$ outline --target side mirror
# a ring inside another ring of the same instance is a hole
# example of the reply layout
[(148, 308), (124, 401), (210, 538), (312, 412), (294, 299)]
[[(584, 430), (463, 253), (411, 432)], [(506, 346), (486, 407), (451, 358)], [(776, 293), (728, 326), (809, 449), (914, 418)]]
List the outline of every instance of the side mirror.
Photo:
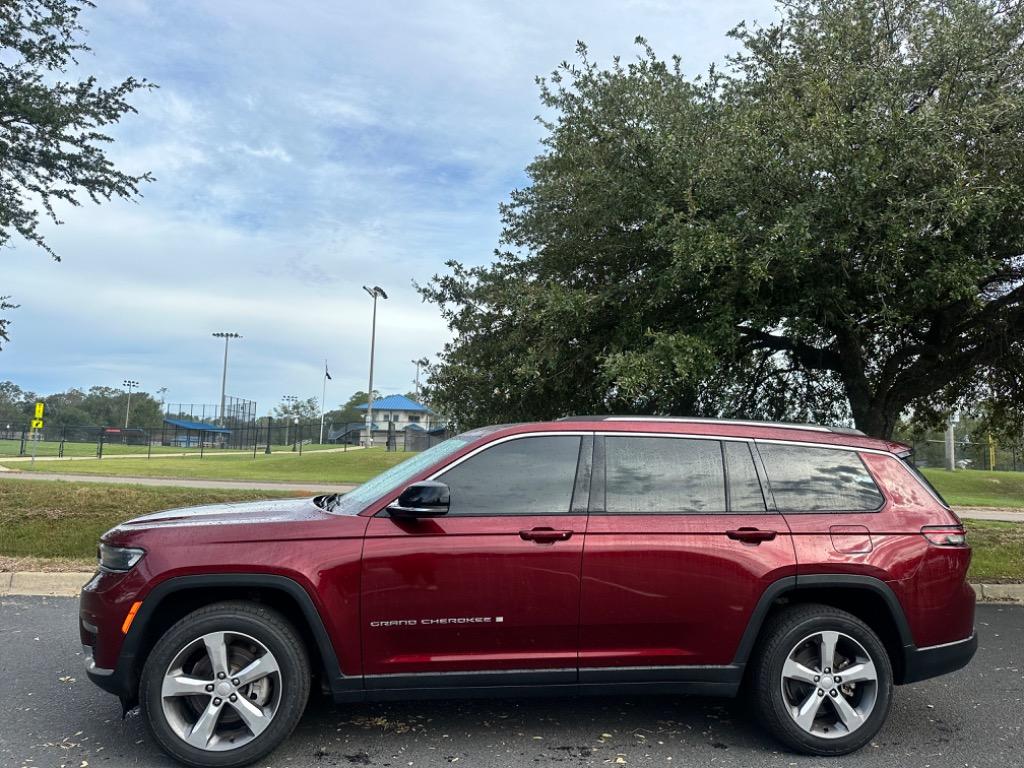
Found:
[(390, 516), (394, 518), (406, 519), (436, 517), (445, 515), (449, 512), (450, 494), (448, 486), (443, 483), (430, 481), (425, 481), (412, 484), (403, 491), (396, 502), (387, 508)]

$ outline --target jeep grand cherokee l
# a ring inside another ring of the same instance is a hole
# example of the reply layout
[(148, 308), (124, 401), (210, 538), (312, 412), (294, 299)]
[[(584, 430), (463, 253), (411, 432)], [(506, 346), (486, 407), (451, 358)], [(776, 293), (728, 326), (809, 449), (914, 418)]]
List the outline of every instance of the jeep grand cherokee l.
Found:
[(509, 696), (551, 689), (568, 694), (696, 694), (731, 696), (745, 689), (770, 733), (794, 750), (820, 755), (846, 754), (871, 740), (892, 706), (893, 688), (965, 666), (975, 652), (974, 593), (964, 579), (971, 556), (960, 520), (909, 463), (906, 446), (820, 426), (637, 417), (578, 417), (556, 422), (490, 427), (464, 433), (413, 457), (344, 495), (171, 510), (130, 520), (101, 537), (99, 570), (81, 593), (80, 629), (90, 678), (129, 706), (140, 703), (152, 735), (172, 756), (192, 766), (238, 766), (254, 761), (282, 742), (298, 722), (312, 687), (322, 688), (338, 702), (488, 695)]

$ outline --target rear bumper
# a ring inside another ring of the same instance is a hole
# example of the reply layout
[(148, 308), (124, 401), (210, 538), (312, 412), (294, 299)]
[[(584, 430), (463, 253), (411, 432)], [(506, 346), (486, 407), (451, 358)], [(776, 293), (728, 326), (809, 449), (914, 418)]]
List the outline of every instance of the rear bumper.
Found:
[(911, 683), (935, 677), (961, 669), (969, 663), (975, 654), (978, 646), (977, 632), (966, 639), (941, 645), (922, 648), (911, 646), (904, 648), (904, 666), (901, 684)]

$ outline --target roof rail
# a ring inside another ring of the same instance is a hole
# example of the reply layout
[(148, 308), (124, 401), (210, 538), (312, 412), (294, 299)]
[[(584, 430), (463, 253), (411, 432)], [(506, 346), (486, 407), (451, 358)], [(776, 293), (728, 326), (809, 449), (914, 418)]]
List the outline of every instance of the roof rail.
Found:
[(866, 433), (856, 429), (845, 427), (833, 427), (810, 423), (777, 422), (767, 421), (701, 417), (685, 417), (630, 415), (584, 415), (562, 417), (557, 421), (580, 421), (655, 422), (724, 424), (743, 426), (755, 426), (799, 430), (805, 430), (862, 436)]

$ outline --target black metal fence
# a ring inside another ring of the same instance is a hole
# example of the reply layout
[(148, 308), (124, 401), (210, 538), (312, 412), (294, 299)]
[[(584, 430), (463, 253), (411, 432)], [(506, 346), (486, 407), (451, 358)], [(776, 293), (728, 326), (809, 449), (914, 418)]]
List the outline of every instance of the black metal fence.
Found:
[[(187, 421), (193, 427), (167, 424), (158, 429), (87, 426), (54, 426), (34, 431), (27, 429), (0, 429), (0, 458), (58, 457), (67, 458), (102, 458), (114, 456), (145, 458), (168, 456), (247, 453), (257, 456), (285, 451), (299, 453), (328, 450), (346, 450), (365, 443), (365, 429), (357, 424), (336, 428), (325, 425), (322, 444), (320, 421), (277, 420), (264, 417), (258, 421), (232, 426)], [(394, 451), (422, 451), (448, 438), (451, 434), (444, 430), (377, 430), (372, 433), (372, 445)]]

